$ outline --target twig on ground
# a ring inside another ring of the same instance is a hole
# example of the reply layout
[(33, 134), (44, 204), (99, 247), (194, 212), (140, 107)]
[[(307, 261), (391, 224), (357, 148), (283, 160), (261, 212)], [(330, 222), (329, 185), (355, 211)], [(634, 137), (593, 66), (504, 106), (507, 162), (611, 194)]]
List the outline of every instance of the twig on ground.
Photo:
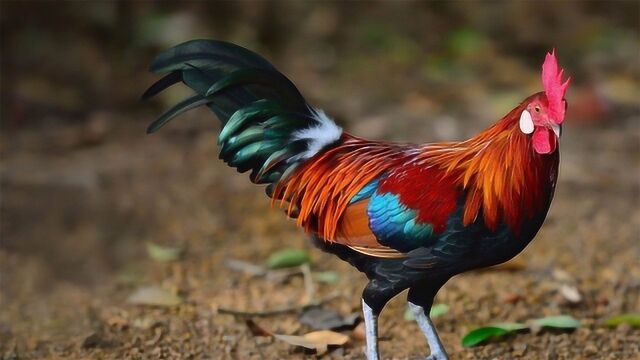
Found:
[(245, 261), (234, 259), (229, 259), (224, 263), (229, 269), (242, 272), (255, 277), (265, 277), (267, 280), (275, 282), (281, 282), (293, 276), (300, 275), (304, 275), (300, 267), (285, 269), (270, 270), (262, 266), (250, 263)]
[(267, 271), (264, 267), (247, 262), (241, 260), (233, 259), (228, 259), (225, 261), (225, 265), (232, 270), (243, 272), (250, 275), (255, 276), (264, 276)]
[(262, 317), (271, 316), (294, 312), (303, 311), (309, 308), (321, 305), (334, 300), (341, 295), (337, 293), (334, 293), (326, 297), (317, 301), (309, 302), (299, 305), (289, 306), (272, 309), (268, 310), (260, 311), (244, 311), (232, 309), (224, 308), (218, 308), (217, 311), (220, 314), (225, 314), (237, 316), (250, 317)]
[(305, 288), (305, 299), (304, 299), (306, 303), (312, 303), (315, 298), (315, 286), (313, 278), (311, 272), (309, 264), (304, 264), (299, 267), (303, 276)]

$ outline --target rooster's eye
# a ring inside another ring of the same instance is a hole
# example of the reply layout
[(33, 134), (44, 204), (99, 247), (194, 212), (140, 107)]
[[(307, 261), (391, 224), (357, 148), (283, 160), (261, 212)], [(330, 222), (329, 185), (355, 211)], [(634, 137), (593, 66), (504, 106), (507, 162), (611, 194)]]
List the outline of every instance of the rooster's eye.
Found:
[(539, 113), (540, 111), (540, 107), (539, 106), (535, 106), (534, 110), (535, 110), (536, 113)]

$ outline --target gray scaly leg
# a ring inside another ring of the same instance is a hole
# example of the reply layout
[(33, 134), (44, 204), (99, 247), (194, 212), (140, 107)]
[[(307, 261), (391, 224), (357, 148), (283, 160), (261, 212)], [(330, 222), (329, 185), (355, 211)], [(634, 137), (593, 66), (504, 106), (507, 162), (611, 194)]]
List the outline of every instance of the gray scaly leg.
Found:
[(362, 299), (362, 306), (364, 317), (365, 326), (366, 344), (366, 354), (367, 360), (379, 360), (378, 345), (378, 326), (377, 322), (378, 318), (378, 315), (374, 313), (370, 306)]
[(408, 302), (409, 307), (415, 317), (416, 321), (427, 340), (432, 353), (425, 360), (449, 360), (448, 356), (438, 336), (435, 328), (430, 318), (426, 313), (424, 307)]

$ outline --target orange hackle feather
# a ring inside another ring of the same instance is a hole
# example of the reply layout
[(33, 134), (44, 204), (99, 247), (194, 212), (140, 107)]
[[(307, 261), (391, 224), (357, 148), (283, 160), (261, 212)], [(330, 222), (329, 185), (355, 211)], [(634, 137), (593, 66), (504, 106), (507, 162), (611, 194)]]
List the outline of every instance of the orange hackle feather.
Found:
[(544, 206), (544, 197), (539, 192), (539, 183), (552, 167), (540, 166), (543, 159), (533, 156), (530, 142), (518, 127), (518, 118), (528, 100), (513, 110), (497, 123), (469, 140), (458, 143), (450, 143), (432, 146), (427, 145), (422, 155), (426, 161), (453, 175), (457, 184), (467, 191), (463, 219), (465, 226), (475, 221), (481, 209), (485, 224), (490, 229), (495, 230), (502, 219), (505, 221), (511, 230), (518, 231), (522, 220), (530, 218)]

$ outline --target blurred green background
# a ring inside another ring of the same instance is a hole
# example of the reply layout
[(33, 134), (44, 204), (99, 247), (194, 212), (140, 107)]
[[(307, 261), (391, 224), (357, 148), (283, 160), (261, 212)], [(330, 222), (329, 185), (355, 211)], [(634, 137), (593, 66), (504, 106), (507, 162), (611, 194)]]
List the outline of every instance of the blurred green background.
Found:
[[(103, 1), (90, 4), (79, 2), (2, 2), (3, 131), (86, 120), (88, 113), (103, 110), (118, 112), (141, 111), (137, 96), (151, 78), (145, 71), (152, 54), (191, 38), (216, 38), (235, 42), (263, 54), (274, 62), (302, 86), (306, 94), (321, 101), (337, 97), (329, 91), (320, 91), (317, 82), (370, 89), (366, 96), (379, 106), (396, 103), (410, 91), (428, 94), (435, 104), (441, 98), (454, 97), (461, 107), (474, 108), (481, 86), (494, 90), (486, 96), (519, 96), (538, 88), (535, 75), (544, 52), (556, 47), (563, 65), (569, 68), (577, 86), (592, 90), (598, 96), (633, 98), (631, 85), (617, 83), (637, 80), (638, 18), (636, 2), (463, 2), (307, 2), (301, 1), (189, 2), (177, 4), (152, 1), (130, 2)], [(486, 118), (494, 118), (497, 114), (489, 113)], [(347, 88), (342, 98), (351, 94)]]
[[(303, 246), (302, 235), (276, 211), (269, 211), (261, 190), (216, 161), (215, 137), (218, 126), (214, 116), (201, 109), (175, 121), (157, 135), (147, 137), (143, 131), (151, 120), (187, 93), (177, 87), (150, 103), (140, 103), (139, 96), (157, 78), (146, 70), (155, 53), (192, 38), (212, 38), (234, 42), (264, 55), (294, 82), (311, 103), (322, 108), (352, 133), (373, 138), (417, 142), (467, 138), (502, 116), (526, 96), (540, 90), (540, 68), (545, 52), (555, 48), (561, 64), (574, 79), (568, 95), (569, 109), (562, 149), (561, 193), (550, 216), (552, 226), (567, 227), (566, 247), (595, 273), (602, 258), (579, 245), (585, 234), (578, 230), (604, 216), (611, 239), (607, 249), (639, 258), (639, 184), (640, 5), (637, 1), (379, 2), (253, 1), (190, 2), (137, 1), (59, 2), (0, 1), (0, 152), (0, 309), (0, 339), (5, 353), (12, 351), (34, 357), (60, 355), (54, 344), (73, 352), (75, 337), (93, 325), (75, 309), (121, 303), (128, 290), (121, 280), (169, 283), (198, 303), (195, 289), (226, 286), (214, 253), (259, 260), (281, 246)], [(150, 264), (145, 253), (145, 241), (186, 248), (184, 271), (205, 285), (175, 280), (181, 270)], [(559, 215), (581, 206), (573, 223)], [(556, 259), (565, 255), (542, 253), (539, 258)], [(637, 288), (634, 297), (622, 309), (637, 305)], [(595, 240), (594, 249), (602, 246), (602, 235)], [(26, 333), (41, 340), (29, 342)]]

